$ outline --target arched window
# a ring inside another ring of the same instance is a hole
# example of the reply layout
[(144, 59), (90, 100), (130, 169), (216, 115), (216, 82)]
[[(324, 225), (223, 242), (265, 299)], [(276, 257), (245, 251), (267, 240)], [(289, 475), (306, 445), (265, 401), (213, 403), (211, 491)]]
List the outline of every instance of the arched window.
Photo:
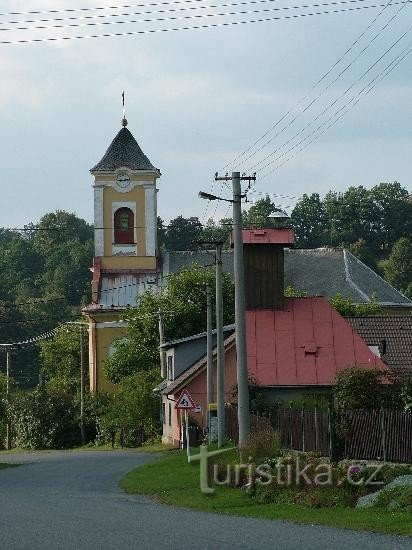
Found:
[(117, 210), (114, 215), (114, 239), (116, 244), (134, 244), (134, 215), (131, 209), (124, 207)]

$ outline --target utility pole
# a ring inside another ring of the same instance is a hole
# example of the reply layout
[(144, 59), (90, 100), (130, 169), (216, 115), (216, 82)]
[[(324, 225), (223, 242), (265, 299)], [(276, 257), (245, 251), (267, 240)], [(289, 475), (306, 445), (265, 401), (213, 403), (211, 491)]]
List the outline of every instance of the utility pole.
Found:
[(85, 428), (84, 419), (84, 388), (85, 384), (84, 375), (84, 357), (83, 334), (83, 326), (79, 324), (80, 348), (80, 423), (81, 437), (82, 445), (86, 444)]
[[(7, 348), (6, 357), (6, 395), (7, 407), (9, 404), (10, 381), (11, 359), (11, 353), (9, 348)], [(9, 416), (7, 411), (6, 437), (6, 449), (9, 450), (11, 449), (11, 430)]]
[(232, 176), (227, 176), (219, 177), (217, 173), (214, 180), (232, 181), (233, 191), (233, 225), (234, 259), (235, 301), (235, 313), (237, 365), (238, 405), (239, 446), (243, 445), (250, 433), (249, 391), (248, 384), (247, 349), (246, 342), (245, 303), (244, 268), (243, 251), (242, 220), (241, 202), (243, 197), (241, 189), (241, 181), (248, 181), (250, 187), (250, 182), (256, 180), (256, 176), (240, 176), (240, 172), (232, 172)]
[(163, 350), (162, 346), (165, 342), (164, 333), (164, 318), (163, 311), (159, 309), (158, 314), (159, 337), (159, 353), (160, 357), (161, 375), (164, 380), (167, 376), (166, 368), (165, 353)]
[(224, 337), (223, 332), (223, 302), (222, 279), (222, 242), (216, 243), (216, 319), (217, 353), (216, 361), (217, 367), (217, 403), (218, 425), (218, 448), (224, 445), (225, 437), (225, 377)]
[(211, 287), (207, 282), (206, 287), (207, 315), (207, 425), (210, 432), (210, 413), (209, 404), (214, 401), (213, 372), (213, 344), (212, 321), (212, 306)]

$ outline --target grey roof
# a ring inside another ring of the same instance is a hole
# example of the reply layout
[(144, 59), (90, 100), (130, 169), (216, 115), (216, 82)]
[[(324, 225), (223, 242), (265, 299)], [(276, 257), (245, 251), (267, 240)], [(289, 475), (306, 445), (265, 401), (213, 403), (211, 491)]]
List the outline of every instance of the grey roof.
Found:
[[(162, 345), (160, 347), (165, 349), (169, 349), (178, 345), (184, 343), (202, 338), (206, 338), (207, 334), (206, 331), (198, 334), (166, 342)], [(234, 332), (235, 328), (235, 324), (230, 324), (232, 325), (227, 325), (223, 327), (223, 332)], [(216, 329), (212, 330), (212, 334), (216, 334)]]
[(112, 171), (122, 167), (126, 167), (132, 170), (157, 170), (142, 151), (132, 134), (127, 128), (123, 127), (118, 133), (111, 143), (102, 159), (90, 170), (91, 172), (106, 171)]
[(369, 346), (377, 346), (383, 353), (383, 342), (385, 342), (386, 352), (380, 356), (389, 367), (397, 371), (403, 372), (407, 371), (412, 372), (412, 316), (395, 316), (386, 316), (356, 317), (347, 317), (346, 319)]
[[(364, 303), (369, 301), (375, 296), (380, 305), (407, 306), (412, 307), (412, 301), (399, 292), (348, 251), (344, 249), (320, 248), (316, 249), (285, 249), (285, 286), (291, 286), (296, 289), (305, 291), (312, 296), (324, 296), (331, 299), (337, 292), (350, 299), (355, 303)], [(195, 263), (202, 265), (209, 265), (212, 259), (209, 252), (201, 251), (190, 252), (186, 251), (174, 251), (172, 252), (164, 252), (162, 256), (163, 276), (167, 276), (170, 273), (177, 273)], [(233, 252), (228, 250), (222, 254), (223, 270), (233, 275)]]

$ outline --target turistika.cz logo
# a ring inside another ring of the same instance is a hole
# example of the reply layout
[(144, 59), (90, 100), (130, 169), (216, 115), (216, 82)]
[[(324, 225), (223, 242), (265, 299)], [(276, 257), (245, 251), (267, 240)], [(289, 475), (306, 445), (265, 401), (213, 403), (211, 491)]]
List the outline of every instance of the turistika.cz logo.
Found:
[[(328, 462), (320, 462), (315, 465), (305, 462), (297, 455), (293, 460), (280, 457), (275, 460), (257, 465), (252, 462), (251, 456), (248, 463), (240, 464), (227, 463), (225, 475), (223, 479), (219, 476), (219, 467), (215, 463), (213, 469), (213, 485), (230, 485), (241, 486), (247, 490), (251, 489), (254, 484), (263, 486), (274, 484), (281, 486), (292, 486), (309, 485), (322, 486), (341, 485), (343, 481), (341, 477), (337, 480), (332, 465)], [(200, 454), (187, 456), (189, 462), (200, 461), (200, 488), (202, 493), (209, 494), (213, 493), (215, 489), (209, 485), (208, 472), (208, 462), (210, 458), (223, 454), (228, 451), (235, 449), (235, 447), (217, 450), (209, 451), (206, 445), (200, 445)], [(382, 464), (369, 465), (371, 472), (366, 479), (359, 476), (363, 468), (358, 464), (352, 464), (347, 467), (345, 474), (346, 481), (352, 485), (382, 485), (382, 481), (377, 481), (377, 476), (382, 468)], [(246, 484), (244, 482), (246, 476)]]

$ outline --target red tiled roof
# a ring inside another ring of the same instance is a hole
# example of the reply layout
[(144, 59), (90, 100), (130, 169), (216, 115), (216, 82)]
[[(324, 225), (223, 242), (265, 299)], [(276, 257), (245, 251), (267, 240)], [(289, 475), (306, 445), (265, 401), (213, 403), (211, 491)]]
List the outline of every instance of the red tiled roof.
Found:
[(246, 323), (249, 372), (255, 375), (259, 383), (263, 386), (331, 385), (338, 371), (354, 364), (368, 368), (387, 370), (386, 364), (370, 350), (368, 346), (351, 326), (329, 303), (325, 298), (318, 297), (290, 298), (285, 300), (284, 310), (250, 310), (246, 312)]

